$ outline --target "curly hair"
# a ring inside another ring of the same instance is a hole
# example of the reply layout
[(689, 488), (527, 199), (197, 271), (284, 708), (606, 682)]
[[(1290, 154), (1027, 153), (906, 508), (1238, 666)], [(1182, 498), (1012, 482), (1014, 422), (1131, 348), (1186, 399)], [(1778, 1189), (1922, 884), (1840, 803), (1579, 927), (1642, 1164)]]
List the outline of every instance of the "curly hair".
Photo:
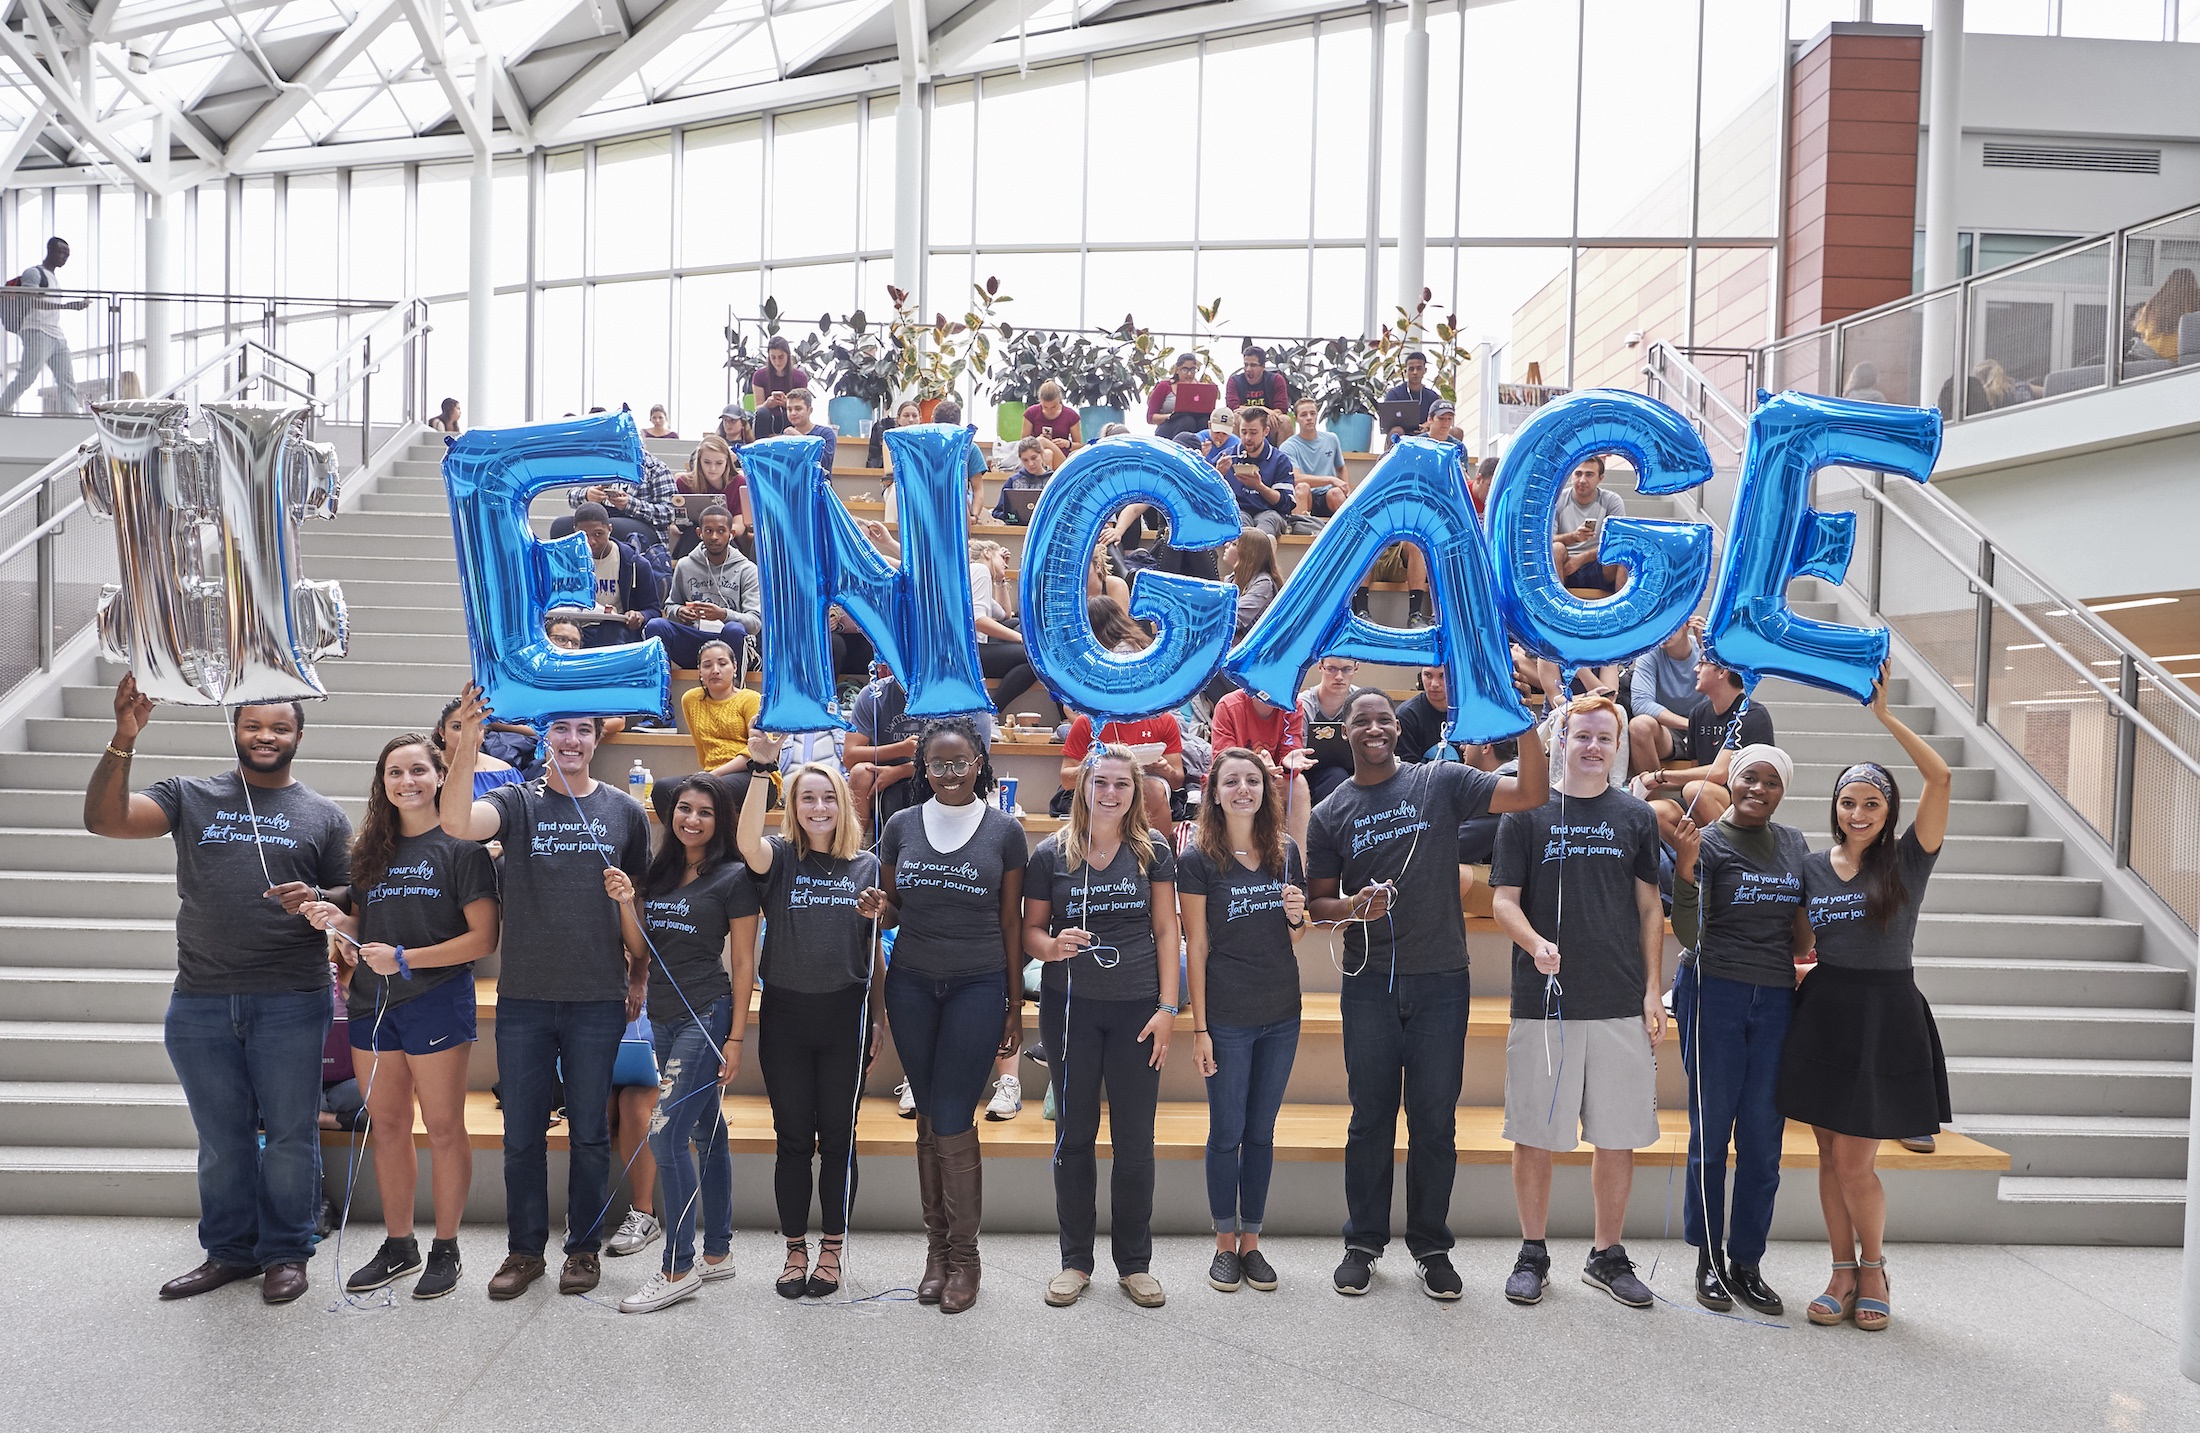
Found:
[(976, 754), (978, 765), (973, 784), (974, 797), (982, 801), (996, 789), (997, 778), (991, 762), (989, 745), (980, 734), (976, 723), (970, 716), (960, 714), (929, 719), (919, 731), (915, 756), (915, 775), (921, 799), (929, 798), (932, 794), (925, 766), (930, 743), (942, 736), (959, 736), (966, 740)]

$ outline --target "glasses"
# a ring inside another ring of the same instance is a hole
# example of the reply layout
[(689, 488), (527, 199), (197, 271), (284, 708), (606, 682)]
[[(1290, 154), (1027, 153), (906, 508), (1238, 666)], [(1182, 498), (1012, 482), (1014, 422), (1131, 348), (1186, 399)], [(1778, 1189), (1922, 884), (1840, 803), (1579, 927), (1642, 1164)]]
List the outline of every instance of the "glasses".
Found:
[(971, 759), (962, 759), (936, 760), (926, 762), (926, 770), (928, 775), (936, 777), (960, 777), (966, 775), (976, 763)]

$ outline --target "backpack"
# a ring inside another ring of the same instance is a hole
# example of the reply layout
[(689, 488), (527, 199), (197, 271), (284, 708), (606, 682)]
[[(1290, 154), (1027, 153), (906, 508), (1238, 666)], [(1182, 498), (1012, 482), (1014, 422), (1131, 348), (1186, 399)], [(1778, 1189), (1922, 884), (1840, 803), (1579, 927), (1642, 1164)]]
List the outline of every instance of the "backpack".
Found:
[[(20, 333), (34, 303), (24, 291), (20, 276), (8, 278), (3, 287), (17, 292), (0, 295), (0, 326), (9, 332)], [(34, 287), (41, 288), (51, 287), (51, 282), (42, 267), (36, 270), (46, 281)]]
[[(666, 545), (660, 537), (653, 537), (645, 544), (630, 536), (620, 539), (631, 556), (654, 577), (656, 598), (660, 598), (670, 590), (674, 561)], [(639, 603), (644, 607), (656, 605), (655, 599)]]

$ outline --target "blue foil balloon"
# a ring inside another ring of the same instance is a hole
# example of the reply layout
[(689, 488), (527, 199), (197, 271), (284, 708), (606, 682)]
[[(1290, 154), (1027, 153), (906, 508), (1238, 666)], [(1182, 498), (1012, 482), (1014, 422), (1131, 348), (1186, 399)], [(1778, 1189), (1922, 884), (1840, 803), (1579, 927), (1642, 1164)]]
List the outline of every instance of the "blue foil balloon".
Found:
[(756, 523), (764, 629), (762, 727), (772, 731), (814, 731), (848, 726), (836, 700), (828, 609), (837, 604), (866, 634), (906, 688), (909, 715), (921, 717), (991, 710), (978, 658), (968, 566), (964, 477), (972, 429), (923, 424), (886, 433), (895, 473), (903, 557), (898, 567), (873, 546), (833, 490), (822, 462), (824, 439), (788, 434), (758, 441), (742, 451)]
[(542, 630), (544, 612), (552, 606), (590, 608), (596, 605), (594, 568), (585, 536), (576, 533), (544, 543), (534, 536), (528, 522), (529, 503), (542, 491), (607, 480), (640, 483), (641, 439), (630, 413), (623, 412), (503, 429), (474, 428), (451, 440), (442, 465), (451, 514), (474, 680), (498, 718), (539, 724), (562, 717), (647, 712), (669, 719), (670, 664), (659, 640), (570, 652), (550, 646)]
[(1494, 479), (1488, 505), (1496, 594), (1512, 633), (1529, 651), (1569, 669), (1620, 662), (1661, 643), (1688, 619), (1711, 579), (1712, 531), (1707, 525), (1621, 517), (1603, 525), (1598, 548), (1599, 561), (1628, 569), (1628, 580), (1613, 598), (1590, 603), (1567, 592), (1553, 557), (1553, 515), (1578, 464), (1591, 457), (1618, 452), (1637, 470), (1639, 491), (1659, 496), (1701, 485), (1712, 477), (1712, 464), (1701, 438), (1678, 412), (1641, 394), (1600, 388), (1564, 396), (1537, 411), (1517, 433)]
[[(1513, 686), (1510, 648), (1492, 588), (1488, 547), (1465, 485), (1458, 446), (1408, 437), (1390, 451), (1321, 532), (1269, 607), (1229, 655), (1226, 667), (1233, 679), (1273, 706), (1292, 707), (1304, 672), (1321, 656), (1335, 654), (1375, 663), (1446, 668), (1450, 697), (1447, 737), (1454, 742), (1487, 742), (1513, 735), (1533, 723)], [(1419, 545), (1427, 559), (1438, 624), (1427, 629), (1400, 629), (1374, 624), (1350, 612), (1351, 596), (1382, 550), (1401, 540)]]
[(1133, 576), (1129, 615), (1156, 624), (1160, 635), (1150, 648), (1132, 657), (1108, 651), (1094, 636), (1087, 614), (1087, 575), (1099, 533), (1112, 516), (1134, 502), (1151, 503), (1167, 515), (1174, 549), (1212, 549), (1237, 536), (1240, 526), (1235, 498), (1215, 470), (1178, 445), (1147, 437), (1117, 436), (1079, 450), (1044, 488), (1033, 509), (1020, 577), (1020, 594), (1028, 658), (1042, 681), (1061, 703), (1100, 722), (1141, 718), (1179, 706), (1207, 684), (1234, 634), (1237, 589), (1228, 584), (1147, 569)]
[(1928, 481), (1939, 451), (1943, 424), (1938, 411), (1787, 392), (1774, 397), (1763, 393), (1752, 417), (1727, 543), (1706, 621), (1706, 644), (1717, 661), (1741, 673), (1749, 689), (1764, 675), (1778, 676), (1867, 700), (1892, 643), (1886, 628), (1860, 628), (1803, 618), (1787, 607), (1788, 581), (1807, 576), (1838, 584), (1847, 570), (1854, 537), (1854, 514), (1821, 512), (1808, 506), (1811, 475), (1824, 466), (1845, 465)]

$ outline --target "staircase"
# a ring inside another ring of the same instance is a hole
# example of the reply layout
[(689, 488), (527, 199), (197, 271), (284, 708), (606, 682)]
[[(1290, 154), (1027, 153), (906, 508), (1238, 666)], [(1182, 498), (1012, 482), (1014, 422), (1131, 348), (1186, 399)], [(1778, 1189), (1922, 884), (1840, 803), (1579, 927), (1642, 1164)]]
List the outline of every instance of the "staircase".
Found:
[[(2144, 961), (2142, 926), (2102, 915), (2102, 882), (2068, 871), (2066, 847), (1955, 720), (1897, 678), (1898, 711), (1956, 766), (1952, 828), (1919, 925), (1918, 979), (1938, 1013), (1958, 1113), (1954, 1127), (2010, 1155), (2008, 1175), (1890, 1174), (1898, 1217), (1941, 1237), (2043, 1242), (2175, 1243), (2180, 1236), (2193, 1031), (2189, 972)], [(173, 863), (171, 843), (103, 841), (80, 828), (81, 790), (111, 730), (111, 687), (121, 673), (101, 663), (94, 683), (65, 688), (60, 716), (31, 720), (23, 750), (0, 752), (0, 1211), (188, 1215), (195, 1210), (193, 1127), (161, 1045), (161, 1020), (173, 974)], [(419, 444), (337, 522), (306, 524), (300, 546), (308, 575), (341, 579), (351, 612), (352, 655), (319, 666), (332, 697), (312, 707), (295, 775), (360, 817), (370, 761), (392, 731), (426, 728), (467, 678), (464, 631), (436, 440)], [(1798, 767), (1785, 818), (1824, 844), (1826, 803), (1839, 768), (1863, 757), (1888, 761), (1912, 794), (1919, 780), (1863, 707), (1818, 691), (1769, 680), (1759, 692)], [(140, 741), (132, 778), (141, 786), (172, 774), (211, 775), (233, 764), (223, 714), (162, 707)], [(1288, 1097), (1342, 1130), (1342, 1082), (1334, 1039), (1307, 1039)], [(1495, 1162), (1482, 1180), (1462, 1176), (1454, 1220), (1464, 1232), (1504, 1232), (1513, 1217)], [(1165, 1150), (1158, 1227), (1204, 1227), (1196, 1182), (1166, 1161), (1196, 1159), (1196, 1144)], [(1502, 1038), (1469, 1038), (1468, 1103), (1488, 1103), (1502, 1084)], [(1470, 935), (1478, 996), (1504, 993), (1507, 944), (1483, 921)], [(1818, 1217), (1810, 1180), (1791, 1170), (1781, 1212), (1782, 1237), (1809, 1237)], [(1336, 1172), (1285, 1151), (1278, 1184), (1310, 1180), (1333, 1203)], [(1301, 958), (1309, 992), (1335, 989), (1336, 977), (1311, 940)], [(1003, 1203), (1045, 1201), (1043, 1178), (1005, 1181)], [(646, 748), (659, 779), (688, 767), (679, 747)], [(1164, 1100), (1196, 1101), (1198, 1085), (1172, 1062)], [(1677, 1051), (1661, 1050), (1663, 1108), (1676, 1109)], [(470, 1083), (485, 1090), (494, 1066), (486, 1025)], [(497, 1196), (494, 1158), (477, 1162), (476, 1202)], [(1676, 516), (1670, 501), (1628, 495), (1631, 513)], [(1038, 1122), (1036, 1078), (1029, 1110), (1009, 1131), (1027, 1142)], [(597, 774), (623, 769), (632, 754), (610, 746)], [(1051, 1228), (1051, 1204), (1038, 1202), (1023, 1223)], [(1643, 1179), (1654, 1228), (1659, 1180)], [(1303, 538), (1281, 545), (1287, 566), (1305, 551)], [(1408, 686), (1411, 676), (1394, 671), (1375, 680)], [(1833, 603), (1797, 604), (1824, 617)]]

